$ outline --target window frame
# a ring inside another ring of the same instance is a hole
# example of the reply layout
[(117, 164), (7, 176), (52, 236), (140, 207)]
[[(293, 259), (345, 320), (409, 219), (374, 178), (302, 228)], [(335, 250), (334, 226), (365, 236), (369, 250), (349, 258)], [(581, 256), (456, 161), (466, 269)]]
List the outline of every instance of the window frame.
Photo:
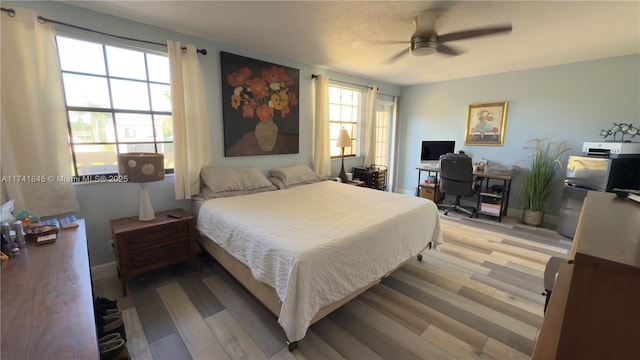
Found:
[[(101, 47), (105, 69), (105, 74), (101, 75), (72, 70), (63, 70), (61, 65), (60, 70), (67, 122), (69, 150), (71, 154), (72, 161), (70, 165), (73, 174), (72, 181), (78, 183), (89, 182), (106, 177), (110, 178), (118, 173), (116, 172), (92, 173), (80, 175), (78, 171), (79, 167), (75, 146), (78, 145), (113, 146), (115, 150), (115, 156), (126, 152), (121, 151), (121, 147), (130, 145), (139, 146), (147, 146), (151, 145), (156, 153), (166, 153), (160, 149), (167, 146), (173, 147), (174, 142), (172, 134), (171, 140), (163, 140), (158, 138), (157, 129), (162, 126), (163, 118), (169, 117), (173, 125), (172, 111), (158, 110), (153, 110), (152, 101), (152, 85), (168, 86), (170, 91), (171, 83), (153, 80), (149, 79), (149, 64), (147, 55), (161, 56), (168, 58), (167, 50), (155, 45), (141, 46), (125, 40), (115, 41), (109, 37), (55, 29), (54, 40), (58, 49), (58, 61), (61, 61), (58, 45), (58, 37), (66, 38), (79, 41), (95, 43)], [(108, 92), (109, 107), (96, 107), (68, 105), (64, 79), (64, 74), (98, 77), (105, 80)], [(109, 114), (111, 123), (109, 127), (113, 134), (113, 141), (78, 142), (74, 138), (71, 113), (77, 112)], [(145, 79), (130, 78), (111, 75), (108, 70), (109, 64), (106, 47), (116, 48), (140, 52), (144, 53)], [(114, 98), (111, 80), (135, 81), (144, 84), (147, 90), (146, 97), (149, 102), (149, 110), (124, 109), (113, 107)], [(122, 141), (119, 133), (118, 118), (124, 115), (148, 115), (151, 127), (149, 132), (153, 135), (152, 140)], [(165, 174), (174, 174), (174, 168), (165, 165)]]
[[(354, 126), (356, 130), (355, 133), (351, 130), (349, 133), (351, 141), (355, 146), (350, 147), (348, 154), (345, 147), (345, 152), (344, 157), (347, 158), (351, 157), (352, 158), (360, 156), (361, 136), (360, 130), (362, 126), (363, 112), (364, 91), (358, 87), (350, 86), (335, 82), (329, 82), (329, 91), (333, 88), (355, 92), (359, 94), (358, 99), (358, 104), (352, 107), (357, 108), (357, 116), (356, 121), (331, 120), (331, 109), (329, 112), (329, 125), (331, 130), (331, 124), (349, 124), (353, 130)], [(335, 144), (337, 137), (331, 137), (331, 132), (330, 130), (329, 140), (330, 144)], [(330, 156), (331, 160), (343, 158), (341, 154), (340, 154)], [(338, 103), (331, 103), (331, 96), (329, 96), (329, 107)], [(340, 102), (339, 106), (348, 106), (350, 105)], [(330, 146), (330, 153), (334, 146)]]

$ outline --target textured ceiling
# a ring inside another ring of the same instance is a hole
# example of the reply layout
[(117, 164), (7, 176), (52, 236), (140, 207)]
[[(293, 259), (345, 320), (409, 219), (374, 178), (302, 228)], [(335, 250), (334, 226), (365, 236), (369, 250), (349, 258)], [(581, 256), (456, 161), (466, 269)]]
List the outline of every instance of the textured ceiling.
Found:
[[(401, 85), (407, 85), (453, 79), (640, 53), (640, 1), (469, 1), (251, 1), (65, 1), (65, 3), (172, 30), (229, 45), (332, 70)], [(440, 34), (496, 24), (512, 23), (513, 31), (509, 34), (447, 43), (465, 52), (455, 57), (438, 54), (424, 57), (406, 56), (390, 64), (386, 61), (407, 46), (414, 29), (412, 19), (428, 9), (447, 9), (437, 20), (436, 29)], [(372, 41), (407, 40), (407, 44), (370, 44)]]

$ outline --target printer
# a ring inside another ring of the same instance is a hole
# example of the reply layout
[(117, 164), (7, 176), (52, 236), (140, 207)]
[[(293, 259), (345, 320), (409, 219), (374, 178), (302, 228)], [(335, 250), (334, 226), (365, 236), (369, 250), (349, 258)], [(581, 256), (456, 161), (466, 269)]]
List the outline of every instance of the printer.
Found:
[(584, 142), (582, 151), (584, 156), (615, 158), (636, 157), (640, 156), (640, 142)]

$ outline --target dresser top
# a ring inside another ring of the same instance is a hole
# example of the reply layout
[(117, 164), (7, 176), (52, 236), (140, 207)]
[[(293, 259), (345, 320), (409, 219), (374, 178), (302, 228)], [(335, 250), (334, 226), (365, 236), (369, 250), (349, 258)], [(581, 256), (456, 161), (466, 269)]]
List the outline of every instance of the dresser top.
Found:
[(1, 359), (99, 359), (93, 305), (93, 299), (84, 219), (78, 219), (79, 226), (71, 229), (61, 229), (55, 242), (40, 245), (28, 240), (26, 248), (21, 249), (21, 254), (10, 259), (8, 265), (1, 270), (1, 343)]
[(570, 258), (574, 260), (576, 252), (640, 268), (640, 203), (635, 202), (628, 199), (619, 197), (612, 193), (589, 191), (583, 206), (573, 243)]
[[(160, 225), (183, 221), (189, 221), (193, 219), (192, 215), (182, 209), (174, 209), (172, 210), (164, 211), (155, 213), (156, 219), (149, 221), (140, 221), (137, 216), (133, 217), (129, 217), (111, 220), (111, 227), (114, 234), (159, 226)], [(166, 215), (170, 213), (180, 214), (181, 218), (173, 218)]]

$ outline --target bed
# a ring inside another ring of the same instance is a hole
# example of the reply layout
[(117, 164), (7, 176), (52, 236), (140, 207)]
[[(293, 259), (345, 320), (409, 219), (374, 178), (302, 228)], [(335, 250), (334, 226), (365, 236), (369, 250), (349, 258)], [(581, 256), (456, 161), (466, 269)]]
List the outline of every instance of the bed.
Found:
[[(385, 192), (324, 180), (307, 167), (272, 169), (270, 181), (255, 169), (214, 169), (202, 177), (209, 193), (194, 202), (194, 211), (197, 215), (198, 240), (203, 248), (209, 253), (276, 316), (286, 335), (291, 350), (304, 337), (309, 326), (380, 281), (385, 276), (428, 248), (438, 248), (442, 241), (439, 219), (436, 205), (428, 199)], [(236, 173), (247, 170), (251, 180), (238, 180), (247, 174)], [(238, 190), (239, 196), (231, 195)]]

